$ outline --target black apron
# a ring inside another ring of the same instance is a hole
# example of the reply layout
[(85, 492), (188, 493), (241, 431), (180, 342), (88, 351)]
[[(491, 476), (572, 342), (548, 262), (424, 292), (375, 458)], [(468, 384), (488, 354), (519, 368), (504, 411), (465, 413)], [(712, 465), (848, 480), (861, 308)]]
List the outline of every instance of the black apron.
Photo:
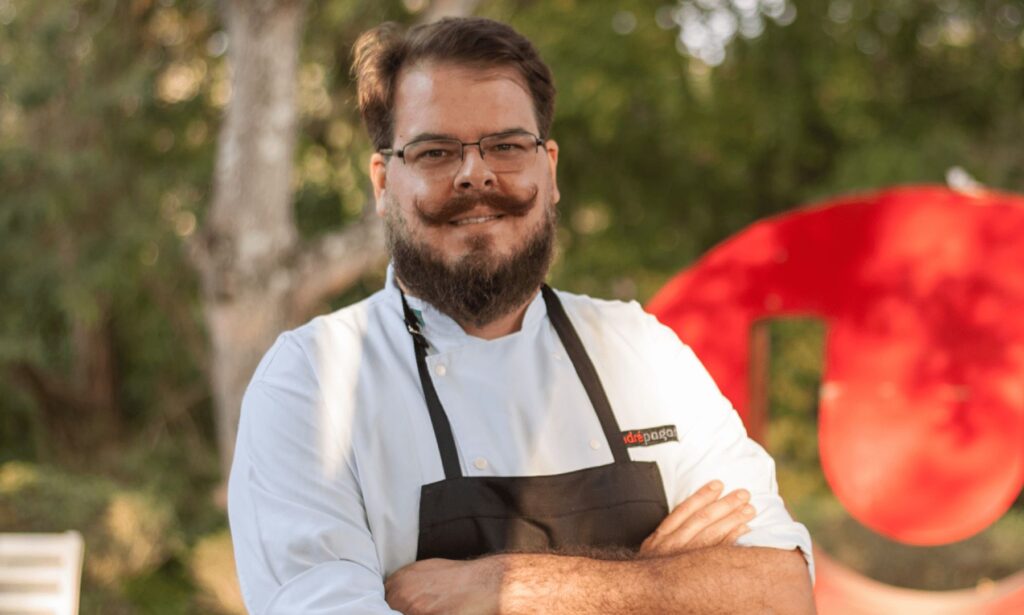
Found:
[(613, 463), (562, 474), (520, 477), (462, 477), (456, 446), (448, 420), (429, 375), (426, 362), (427, 341), (421, 333), (419, 323), (402, 294), (405, 323), (414, 341), (418, 370), (446, 478), (421, 487), (417, 560), (432, 558), (463, 559), (505, 551), (540, 552), (550, 550), (570, 550), (574, 547), (638, 548), (668, 514), (668, 506), (657, 463), (630, 461), (620, 430), (598, 375), (556, 294), (544, 284), (542, 293), (549, 317), (578, 374), (600, 422), (614, 459)]

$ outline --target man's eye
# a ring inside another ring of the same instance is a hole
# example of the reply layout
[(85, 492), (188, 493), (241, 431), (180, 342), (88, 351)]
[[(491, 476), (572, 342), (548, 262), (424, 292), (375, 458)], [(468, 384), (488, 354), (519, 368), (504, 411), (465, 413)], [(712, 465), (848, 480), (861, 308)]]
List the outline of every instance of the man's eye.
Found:
[(419, 154), (419, 157), (424, 158), (444, 158), (452, 155), (451, 151), (443, 149), (431, 149)]
[(507, 153), (520, 151), (524, 149), (520, 143), (514, 142), (502, 142), (494, 145), (489, 149), (492, 151), (498, 153)]
[(410, 160), (414, 163), (434, 163), (443, 162), (451, 159), (457, 155), (456, 151), (450, 148), (435, 148), (427, 148), (421, 151), (416, 151)]

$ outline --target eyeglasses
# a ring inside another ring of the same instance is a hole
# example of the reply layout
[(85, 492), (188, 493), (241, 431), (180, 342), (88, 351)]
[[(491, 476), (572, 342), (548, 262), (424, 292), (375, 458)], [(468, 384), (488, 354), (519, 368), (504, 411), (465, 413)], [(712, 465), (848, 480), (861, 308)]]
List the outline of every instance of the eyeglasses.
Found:
[(385, 148), (378, 151), (385, 156), (396, 155), (415, 172), (427, 176), (452, 176), (461, 166), (464, 156), (464, 149), (468, 146), (477, 146), (481, 157), (494, 173), (510, 173), (522, 171), (532, 160), (540, 146), (545, 142), (537, 136), (524, 131), (517, 131), (486, 136), (475, 142), (462, 142), (456, 139), (427, 139), (408, 143), (404, 148), (397, 150)]

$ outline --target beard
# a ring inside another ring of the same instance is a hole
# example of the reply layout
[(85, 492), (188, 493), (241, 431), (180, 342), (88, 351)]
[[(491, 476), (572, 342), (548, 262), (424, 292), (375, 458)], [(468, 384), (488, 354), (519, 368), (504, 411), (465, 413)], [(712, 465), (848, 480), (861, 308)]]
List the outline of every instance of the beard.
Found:
[(396, 275), (409, 292), (459, 322), (482, 327), (514, 311), (529, 301), (543, 283), (553, 257), (557, 215), (551, 202), (536, 204), (537, 192), (529, 199), (519, 200), (503, 195), (482, 195), (478, 197), (456, 197), (442, 205), (434, 215), (428, 215), (415, 208), (421, 222), (429, 226), (439, 226), (482, 202), (504, 215), (523, 216), (534, 206), (545, 206), (545, 215), (538, 226), (531, 230), (520, 248), (505, 256), (495, 255), (491, 249), (490, 237), (482, 236), (471, 239), (469, 252), (450, 264), (436, 250), (415, 237), (401, 213), (397, 202), (389, 199), (385, 220), (386, 240)]

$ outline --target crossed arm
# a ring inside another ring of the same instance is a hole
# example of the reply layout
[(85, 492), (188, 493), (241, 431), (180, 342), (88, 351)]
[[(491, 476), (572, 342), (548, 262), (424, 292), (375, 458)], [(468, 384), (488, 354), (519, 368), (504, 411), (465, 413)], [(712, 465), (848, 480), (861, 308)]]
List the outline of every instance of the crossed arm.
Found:
[(814, 613), (814, 606), (807, 564), (798, 550), (729, 546), (746, 530), (745, 521), (752, 515), (745, 509), (746, 495), (743, 489), (720, 499), (712, 482), (676, 508), (643, 545), (639, 553), (631, 559), (611, 559), (551, 554), (502, 554), (469, 561), (425, 560), (409, 565), (390, 576), (385, 584), (389, 606), (408, 615), (427, 615), (435, 613), (515, 615), (540, 612), (553, 615), (583, 613), (781, 613)]

